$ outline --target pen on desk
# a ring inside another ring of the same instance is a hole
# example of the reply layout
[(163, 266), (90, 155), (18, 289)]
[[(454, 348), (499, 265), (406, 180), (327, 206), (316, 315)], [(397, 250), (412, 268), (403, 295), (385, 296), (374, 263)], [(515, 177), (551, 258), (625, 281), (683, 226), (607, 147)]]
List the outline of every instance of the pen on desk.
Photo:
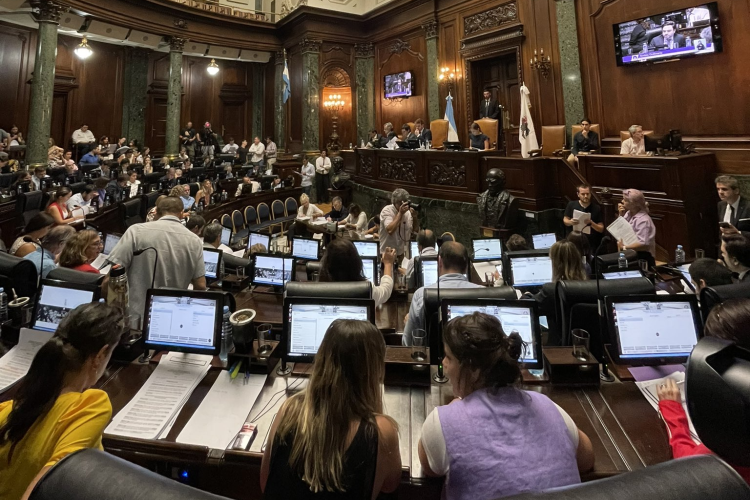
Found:
[(244, 384), (247, 384), (249, 379), (250, 374), (249, 369), (249, 359), (248, 362), (246, 364), (245, 371)]
[(241, 361), (237, 361), (233, 367), (231, 371), (231, 379), (233, 380), (236, 378), (241, 366)]

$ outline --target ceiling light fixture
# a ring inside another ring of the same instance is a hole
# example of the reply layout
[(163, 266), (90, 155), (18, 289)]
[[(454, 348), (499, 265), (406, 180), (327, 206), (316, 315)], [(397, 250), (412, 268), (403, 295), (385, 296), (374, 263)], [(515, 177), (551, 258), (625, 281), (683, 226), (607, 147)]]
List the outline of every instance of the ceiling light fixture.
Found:
[(87, 38), (84, 36), (80, 44), (75, 48), (74, 52), (79, 58), (84, 60), (91, 56), (93, 52), (88, 44)]
[(207, 72), (212, 76), (214, 76), (218, 73), (220, 68), (219, 67), (215, 61), (213, 58), (207, 68)]

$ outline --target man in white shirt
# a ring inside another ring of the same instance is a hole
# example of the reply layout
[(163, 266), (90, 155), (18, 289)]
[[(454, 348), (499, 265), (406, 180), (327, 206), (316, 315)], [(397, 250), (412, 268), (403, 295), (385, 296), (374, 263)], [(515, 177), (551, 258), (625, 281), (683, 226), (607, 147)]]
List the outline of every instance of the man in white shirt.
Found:
[(266, 175), (273, 175), (273, 165), (275, 164), (277, 156), (277, 145), (273, 142), (272, 137), (266, 137), (266, 147), (265, 151), (266, 155)]
[(259, 189), (260, 185), (258, 182), (254, 181), (247, 175), (245, 175), (242, 180), (242, 182), (238, 184), (237, 189), (235, 194), (235, 198), (239, 197), (243, 192), (243, 191), (247, 191), (248, 188), (245, 188), (245, 186), (250, 186), (251, 193), (256, 193)]
[(256, 136), (252, 145), (248, 149), (248, 151), (251, 155), (250, 162), (253, 166), (254, 173), (257, 175), (260, 165), (262, 164), (265, 150), (265, 146), (261, 143), (260, 138)]
[(66, 204), (68, 210), (71, 211), (75, 208), (80, 207), (86, 207), (90, 206), (91, 202), (94, 198), (98, 196), (98, 193), (94, 185), (86, 185), (81, 193), (77, 193), (71, 196)]
[(32, 183), (31, 186), (32, 190), (36, 191), (41, 190), (41, 186), (42, 180), (47, 177), (46, 172), (46, 168), (42, 167), (35, 167), (34, 172), (31, 179)]
[(311, 162), (310, 164), (308, 157), (304, 155), (302, 162), (301, 172), (294, 171), (293, 173), (299, 175), (301, 178), (301, 187), (303, 188), (303, 192), (309, 196), (311, 195), (313, 179), (316, 173), (315, 168)]
[(406, 247), (409, 243), (413, 226), (413, 220), (410, 212), (409, 193), (401, 188), (394, 190), (391, 196), (392, 203), (383, 208), (380, 214), (380, 228), (379, 237), (381, 248), (390, 247), (395, 249), (397, 254), (397, 258), (396, 262), (401, 262), (405, 253)]
[(330, 178), (329, 173), (331, 169), (331, 160), (327, 156), (327, 151), (325, 150), (321, 150), (320, 157), (317, 158), (315, 167), (316, 171), (316, 203), (324, 203), (328, 201), (328, 189), (330, 186)]
[(78, 158), (80, 158), (93, 148), (96, 142), (96, 138), (91, 130), (89, 130), (88, 125), (84, 124), (79, 129), (73, 132), (72, 137), (72, 141), (76, 146), (78, 153)]
[(230, 137), (228, 143), (224, 145), (222, 149), (222, 153), (227, 154), (236, 154), (236, 153), (239, 148), (239, 146), (235, 143), (234, 138)]
[(638, 125), (633, 125), (628, 129), (630, 137), (622, 142), (620, 154), (623, 155), (646, 155), (644, 137), (642, 126)]

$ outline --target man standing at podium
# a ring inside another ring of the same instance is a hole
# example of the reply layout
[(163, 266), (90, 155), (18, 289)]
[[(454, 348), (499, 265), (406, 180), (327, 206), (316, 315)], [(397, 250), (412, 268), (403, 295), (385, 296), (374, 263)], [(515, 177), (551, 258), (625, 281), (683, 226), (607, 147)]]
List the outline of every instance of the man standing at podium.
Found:
[(491, 98), (491, 93), (489, 89), (485, 89), (483, 93), (483, 99), (480, 104), (479, 114), (479, 118), (485, 118), (498, 119), (500, 114), (500, 108), (499, 104), (497, 100)]

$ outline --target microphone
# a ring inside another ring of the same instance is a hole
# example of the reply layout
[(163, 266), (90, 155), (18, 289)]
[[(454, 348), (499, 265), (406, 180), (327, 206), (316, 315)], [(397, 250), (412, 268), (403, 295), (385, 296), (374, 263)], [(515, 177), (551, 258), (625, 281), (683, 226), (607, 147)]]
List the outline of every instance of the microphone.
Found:
[(603, 333), (606, 328), (606, 323), (603, 318), (604, 316), (604, 308), (602, 302), (600, 288), (600, 262), (599, 255), (606, 244), (612, 241), (612, 237), (609, 235), (605, 235), (602, 239), (594, 254), (594, 269), (597, 289), (596, 293), (601, 343), (602, 341), (602, 360), (601, 358), (602, 368), (600, 374), (600, 380), (607, 382), (614, 382), (614, 377), (609, 373), (608, 369), (606, 349), (604, 346), (604, 337)]
[(158, 263), (158, 251), (153, 247), (147, 247), (142, 249), (134, 251), (133, 254), (134, 257), (142, 254), (148, 250), (153, 250), (155, 253), (155, 257), (153, 269), (152, 278), (151, 288), (153, 289), (155, 280), (157, 261)]
[[(440, 332), (440, 336), (437, 347), (438, 351), (438, 359), (437, 372), (433, 376), (433, 380), (437, 383), (446, 383), (449, 379), (444, 375), (443, 364), (444, 353), (443, 350), (442, 327), (442, 306), (440, 298), (440, 274), (438, 268), (437, 289), (438, 315), (438, 328)], [(433, 334), (436, 332), (431, 332), (429, 333)]]

